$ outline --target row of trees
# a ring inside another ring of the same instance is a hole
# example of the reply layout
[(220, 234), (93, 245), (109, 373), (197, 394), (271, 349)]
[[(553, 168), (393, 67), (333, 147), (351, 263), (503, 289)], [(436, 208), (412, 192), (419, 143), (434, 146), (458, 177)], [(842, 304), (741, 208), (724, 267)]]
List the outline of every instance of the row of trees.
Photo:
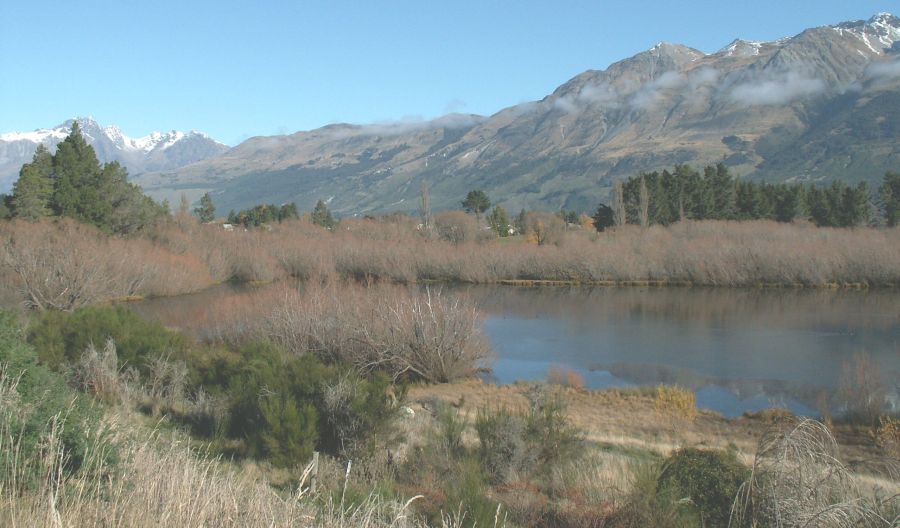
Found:
[[(290, 203), (279, 206), (274, 204), (261, 204), (254, 207), (236, 212), (231, 210), (226, 218), (228, 223), (241, 225), (245, 227), (255, 227), (265, 224), (299, 218), (299, 213), (295, 203)], [(209, 222), (212, 218), (205, 219), (204, 215), (200, 215), (201, 220)], [(202, 199), (201, 201), (201, 207), (203, 207)]]
[[(720, 164), (705, 167), (702, 174), (687, 165), (678, 165), (671, 171), (643, 173), (615, 184), (609, 204), (601, 204), (594, 215), (595, 225), (601, 230), (607, 227), (629, 223), (647, 226), (653, 224), (666, 225), (686, 219), (746, 220), (765, 219), (788, 222), (798, 218), (808, 218), (818, 226), (847, 227), (870, 223), (872, 216), (872, 199), (867, 184), (863, 182), (854, 187), (838, 181), (826, 187), (784, 183), (776, 184), (741, 181), (730, 175), (726, 167)], [(900, 176), (888, 172), (877, 197), (888, 226), (897, 225), (900, 199)]]
[(117, 162), (100, 164), (93, 148), (86, 142), (77, 123), (73, 123), (70, 133), (58, 146), (55, 155), (42, 145), (38, 146), (32, 162), (24, 165), (9, 197), (4, 200), (6, 216), (34, 220), (44, 217), (70, 217), (82, 222), (91, 224), (109, 233), (128, 234), (154, 222), (168, 213), (168, 207), (157, 203), (143, 194), (139, 187), (127, 181), (127, 170)]

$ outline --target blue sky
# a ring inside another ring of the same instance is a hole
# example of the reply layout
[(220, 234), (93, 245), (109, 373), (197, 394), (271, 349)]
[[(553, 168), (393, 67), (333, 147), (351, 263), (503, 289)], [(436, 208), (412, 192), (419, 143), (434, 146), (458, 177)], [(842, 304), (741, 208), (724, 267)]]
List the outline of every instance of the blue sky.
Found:
[(651, 1), (538, 2), (534, 1), (300, 1), (79, 1), (3, 0), (0, 4), (0, 131), (23, 131), (55, 125), (74, 115), (91, 115), (103, 124), (118, 124), (127, 135), (140, 136), (155, 130), (201, 130), (226, 143), (235, 144), (250, 136), (287, 133), (337, 122), (363, 123), (432, 118), (451, 112), (491, 114), (506, 106), (540, 98), (585, 69), (600, 69), (662, 41), (683, 43), (709, 53), (735, 39), (768, 40), (795, 34), (808, 27), (870, 17), (878, 11), (900, 12), (900, 2), (863, 0)]

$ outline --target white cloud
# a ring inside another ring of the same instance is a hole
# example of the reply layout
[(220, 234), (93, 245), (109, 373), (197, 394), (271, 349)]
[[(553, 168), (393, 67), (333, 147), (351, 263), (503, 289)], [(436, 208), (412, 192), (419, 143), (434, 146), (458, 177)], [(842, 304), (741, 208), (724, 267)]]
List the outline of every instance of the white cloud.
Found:
[(570, 96), (567, 95), (556, 98), (553, 102), (554, 108), (558, 109), (566, 113), (573, 113), (578, 111), (578, 107), (576, 103)]
[(900, 59), (896, 59), (888, 62), (872, 62), (867, 68), (865, 73), (868, 78), (875, 79), (892, 79), (900, 77)]
[(790, 72), (782, 74), (745, 82), (734, 87), (728, 94), (732, 101), (750, 106), (782, 105), (796, 100), (818, 94), (826, 89), (826, 83), (820, 79), (806, 77)]
[(577, 100), (582, 102), (603, 105), (617, 105), (620, 97), (616, 89), (608, 83), (602, 83), (600, 84), (588, 84), (583, 87), (578, 96)]

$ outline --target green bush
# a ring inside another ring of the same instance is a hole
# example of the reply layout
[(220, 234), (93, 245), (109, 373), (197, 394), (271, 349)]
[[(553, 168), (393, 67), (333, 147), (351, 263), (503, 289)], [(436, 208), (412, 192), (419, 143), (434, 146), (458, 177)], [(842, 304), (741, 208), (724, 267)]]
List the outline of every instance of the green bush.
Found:
[(479, 454), (482, 465), (494, 483), (499, 484), (511, 482), (521, 473), (527, 473), (535, 464), (534, 452), (527, 443), (526, 436), (526, 425), (524, 417), (510, 412), (504, 409), (493, 412), (481, 409), (477, 415), (475, 427), (479, 440)]
[(664, 528), (696, 528), (699, 524), (696, 514), (692, 511), (688, 512), (678, 506), (678, 501), (681, 497), (676, 496), (671, 488), (659, 488), (659, 481), (660, 471), (658, 462), (639, 465), (634, 471), (631, 489), (623, 504), (609, 517), (607, 525), (613, 528), (641, 528), (645, 527)]
[[(25, 342), (23, 333), (15, 317), (7, 312), (0, 311), (0, 379), (0, 394), (14, 401), (0, 401), (0, 433), (19, 445), (15, 448), (6, 445), (0, 459), (0, 475), (5, 479), (13, 474), (12, 465), (16, 467), (20, 477), (32, 481), (41, 477), (40, 460), (46, 455), (43, 451), (52, 432), (57, 434), (64, 461), (63, 468), (69, 474), (79, 471), (89, 456), (92, 448), (100, 446), (91, 437), (91, 429), (100, 422), (100, 412), (92, 407), (88, 401), (69, 388), (62, 376), (39, 364), (35, 350)], [(115, 454), (108, 446), (104, 446), (103, 463), (108, 464), (115, 462)], [(31, 474), (21, 475), (25, 467)], [(30, 484), (20, 480), (19, 484)]]
[(658, 489), (670, 489), (677, 495), (689, 498), (688, 507), (696, 508), (703, 526), (727, 526), (736, 494), (740, 486), (748, 476), (749, 470), (738, 461), (735, 452), (692, 448), (684, 448), (677, 451), (664, 461), (658, 481)]
[(387, 428), (392, 412), (384, 395), (388, 382), (386, 377), (376, 374), (370, 379), (362, 378), (349, 368), (339, 365), (325, 365), (311, 353), (300, 356), (288, 354), (278, 346), (266, 341), (248, 343), (239, 351), (244, 363), (230, 376), (225, 393), (230, 397), (228, 432), (230, 437), (244, 440), (249, 456), (268, 459), (277, 466), (289, 466), (305, 462), (315, 448), (331, 454), (348, 455), (366, 447), (377, 434)]
[(28, 331), (28, 341), (37, 351), (41, 364), (59, 372), (69, 363), (77, 361), (90, 343), (101, 347), (110, 336), (115, 342), (120, 366), (132, 366), (145, 373), (150, 360), (160, 358), (183, 359), (188, 347), (188, 340), (182, 334), (165, 329), (162, 325), (144, 320), (123, 306), (90, 306), (70, 312), (48, 311), (37, 315), (30, 325)]
[(554, 468), (577, 460), (583, 451), (583, 439), (580, 431), (569, 423), (565, 411), (565, 403), (560, 397), (548, 394), (543, 386), (535, 386), (528, 394), (530, 409), (524, 413), (514, 413), (504, 409), (493, 411), (481, 410), (475, 422), (480, 444), (479, 451), (481, 462), (494, 483), (504, 483), (522, 476), (543, 478), (546, 484), (550, 484)]

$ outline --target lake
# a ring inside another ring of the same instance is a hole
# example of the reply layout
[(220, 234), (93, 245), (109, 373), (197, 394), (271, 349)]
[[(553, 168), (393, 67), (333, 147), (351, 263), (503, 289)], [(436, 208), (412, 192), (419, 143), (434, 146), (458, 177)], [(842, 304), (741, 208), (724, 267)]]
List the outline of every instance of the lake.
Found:
[[(841, 411), (836, 403), (830, 401), (840, 384), (842, 368), (859, 352), (866, 352), (877, 364), (892, 409), (900, 410), (900, 293), (895, 290), (858, 291), (854, 290), (598, 287), (528, 287), (478, 285), (444, 287), (444, 291), (472, 297), (484, 314), (483, 328), (496, 354), (490, 379), (499, 383), (545, 379), (550, 368), (571, 369), (582, 376), (588, 388), (598, 388), (675, 383), (695, 390), (698, 406), (731, 416), (772, 407), (785, 407), (799, 414), (818, 415), (824, 406), (834, 413)], [(190, 313), (214, 302), (219, 295), (236, 293), (232, 287), (223, 286), (201, 293), (171, 298), (153, 299), (131, 304), (138, 313), (167, 322), (191, 320)]]

